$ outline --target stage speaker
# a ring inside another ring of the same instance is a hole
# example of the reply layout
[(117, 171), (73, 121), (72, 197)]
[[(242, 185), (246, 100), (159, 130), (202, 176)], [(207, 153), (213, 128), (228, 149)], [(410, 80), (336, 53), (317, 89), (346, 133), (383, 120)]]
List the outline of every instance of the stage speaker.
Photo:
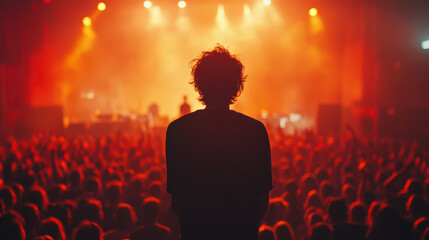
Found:
[(317, 117), (317, 126), (316, 124), (317, 133), (322, 136), (339, 136), (341, 128), (341, 105), (337, 104), (322, 104), (318, 106)]
[(24, 109), (20, 117), (17, 122), (16, 126), (15, 131), (19, 136), (25, 136), (31, 134), (31, 133), (44, 132), (62, 133), (63, 129), (63, 111), (62, 106), (31, 106)]

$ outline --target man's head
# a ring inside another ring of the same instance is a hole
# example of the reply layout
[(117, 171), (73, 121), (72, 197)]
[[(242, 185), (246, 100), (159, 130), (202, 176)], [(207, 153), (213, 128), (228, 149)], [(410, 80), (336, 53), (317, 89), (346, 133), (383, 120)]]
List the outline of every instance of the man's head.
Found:
[(235, 102), (243, 89), (243, 84), (247, 76), (243, 75), (244, 67), (240, 61), (226, 49), (222, 45), (218, 45), (211, 51), (206, 51), (198, 58), (191, 61), (193, 80), (190, 84), (193, 84), (195, 89), (200, 95), (199, 100), (204, 104), (231, 104)]

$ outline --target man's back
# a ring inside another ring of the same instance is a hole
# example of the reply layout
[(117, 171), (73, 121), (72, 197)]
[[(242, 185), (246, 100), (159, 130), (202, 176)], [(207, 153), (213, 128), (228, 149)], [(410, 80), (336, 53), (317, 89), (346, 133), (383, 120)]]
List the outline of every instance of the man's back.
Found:
[[(227, 240), (226, 234), (247, 234), (245, 229), (249, 227), (257, 231), (258, 206), (257, 199), (259, 195), (266, 194), (272, 188), (269, 140), (264, 125), (258, 121), (234, 111), (217, 109), (206, 109), (191, 113), (171, 123), (167, 131), (166, 153), (167, 161), (167, 190), (177, 201), (177, 206), (173, 206), (180, 216), (189, 220), (188, 223), (199, 230), (200, 237), (208, 232), (219, 231), (223, 234), (222, 238)], [(183, 226), (183, 222), (188, 222), (182, 218), (182, 236), (184, 231), (193, 231)]]

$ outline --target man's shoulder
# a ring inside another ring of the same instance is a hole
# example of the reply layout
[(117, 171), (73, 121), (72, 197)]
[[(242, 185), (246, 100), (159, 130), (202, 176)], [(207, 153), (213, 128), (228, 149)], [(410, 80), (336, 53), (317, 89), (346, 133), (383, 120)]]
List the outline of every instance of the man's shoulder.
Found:
[(234, 111), (231, 111), (237, 118), (242, 120), (243, 121), (247, 122), (251, 124), (254, 124), (255, 126), (264, 127), (263, 123), (260, 121), (249, 116), (245, 115), (245, 114)]
[(197, 111), (192, 112), (188, 114), (182, 116), (172, 121), (168, 126), (169, 129), (177, 127), (184, 124), (185, 123), (191, 120), (196, 118), (198, 115), (200, 111), (201, 110), (197, 110)]
[[(244, 114), (231, 110), (228, 111), (218, 115), (219, 116), (227, 117), (227, 119), (232, 120), (236, 122), (241, 124), (246, 125), (249, 127), (261, 128), (265, 128), (262, 122), (258, 120)], [(170, 129), (180, 128), (188, 125), (205, 117), (204, 115), (210, 113), (204, 110), (198, 110), (191, 113), (185, 115), (171, 122), (168, 127)]]

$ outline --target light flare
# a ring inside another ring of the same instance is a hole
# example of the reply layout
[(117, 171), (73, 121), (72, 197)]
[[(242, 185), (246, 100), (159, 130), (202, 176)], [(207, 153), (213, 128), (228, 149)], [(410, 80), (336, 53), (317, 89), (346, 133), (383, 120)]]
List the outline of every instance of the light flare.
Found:
[(92, 25), (92, 21), (90, 17), (84, 17), (82, 21), (83, 25), (86, 27), (90, 27)]
[(314, 17), (318, 15), (318, 9), (314, 8), (311, 8), (309, 11), (309, 15), (313, 17)]
[(251, 10), (249, 5), (248, 4), (244, 4), (243, 7), (243, 12), (244, 16), (248, 17), (249, 16), (251, 15)]
[(100, 2), (97, 6), (97, 9), (100, 11), (105, 11), (106, 9), (106, 4), (104, 2)]
[(423, 41), (421, 45), (422, 47), (422, 49), (427, 50), (429, 49), (429, 40), (424, 40), (426, 41)]
[(221, 4), (219, 4), (217, 10), (216, 21), (220, 29), (226, 29), (228, 26), (228, 22), (226, 16), (225, 10), (223, 5)]
[(152, 2), (147, 0), (146, 2), (145, 0), (143, 4), (145, 8), (151, 8), (152, 4)]
[(178, 3), (178, 7), (181, 8), (185, 8), (187, 4), (185, 1), (179, 1)]

